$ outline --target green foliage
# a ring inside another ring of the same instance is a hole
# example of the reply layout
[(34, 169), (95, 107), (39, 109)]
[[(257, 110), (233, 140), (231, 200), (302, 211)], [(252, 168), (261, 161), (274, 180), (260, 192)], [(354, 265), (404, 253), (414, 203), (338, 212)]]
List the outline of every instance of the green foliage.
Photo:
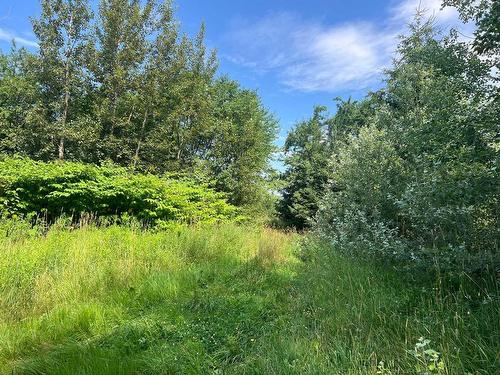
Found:
[(84, 49), (88, 39), (88, 30), (91, 13), (87, 0), (41, 0), (41, 10), (40, 18), (33, 20), (33, 30), (38, 39), (39, 47), (39, 57), (35, 60), (34, 69), (37, 83), (40, 87), (40, 103), (45, 110), (44, 115), (47, 126), (44, 130), (50, 132), (59, 159), (64, 159), (66, 138), (76, 137), (78, 126), (73, 130), (72, 121), (78, 117), (78, 112), (82, 110), (82, 104), (77, 101), (82, 98), (77, 95), (84, 83)]
[(339, 182), (332, 178), (340, 150), (352, 137), (356, 137), (362, 127), (367, 126), (374, 111), (373, 106), (375, 99), (369, 98), (361, 102), (355, 102), (350, 99), (346, 101), (337, 98), (337, 111), (334, 117), (328, 119), (325, 114), (326, 107), (316, 107), (313, 116), (308, 120), (298, 124), (290, 132), (287, 137), (284, 148), (285, 157), (284, 162), (286, 169), (281, 176), (281, 187), (282, 199), (278, 205), (278, 213), (285, 225), (302, 229), (310, 227), (314, 223), (316, 214), (328, 190), (338, 191), (342, 190)]
[(340, 191), (337, 195), (340, 201), (351, 202), (366, 211), (367, 215), (371, 217), (378, 215), (385, 220), (392, 220), (396, 215), (394, 201), (404, 185), (404, 178), (403, 161), (396, 151), (394, 145), (388, 140), (384, 131), (372, 126), (361, 128), (358, 136), (351, 139), (348, 147), (341, 148), (339, 152), (335, 170), (332, 176)]
[(328, 124), (325, 120), (324, 107), (316, 107), (312, 118), (295, 126), (288, 135), (284, 146), (286, 170), (282, 177), (284, 184), (282, 191), (282, 198), (279, 208), (280, 215), (286, 224), (294, 226), (300, 230), (310, 226), (324, 193), (330, 173), (329, 168), (329, 149), (327, 140), (328, 130)]
[(222, 77), (216, 81), (213, 86), (215, 127), (211, 129), (213, 142), (213, 146), (208, 150), (207, 159), (207, 167), (217, 189), (231, 194), (231, 204), (257, 206), (267, 199), (269, 194), (265, 191), (267, 183), (265, 174), (268, 170), (270, 156), (275, 150), (273, 143), (277, 129), (277, 122), (268, 111), (264, 109), (256, 92), (242, 89), (237, 82)]
[(405, 185), (405, 173), (403, 161), (387, 136), (386, 132), (373, 126), (361, 128), (358, 136), (352, 136), (349, 143), (339, 149), (334, 171), (331, 176), (335, 184), (335, 191), (330, 192), (323, 201), (317, 215), (315, 227), (322, 235), (328, 238), (345, 251), (353, 255), (361, 255), (376, 258), (381, 256), (404, 257), (407, 249), (397, 238), (398, 212), (397, 202)]
[(454, 33), (440, 40), (430, 21), (424, 22), (420, 15), (410, 27), (410, 34), (401, 41), (393, 68), (387, 72), (387, 86), (382, 90), (369, 96), (365, 101), (346, 112), (340, 109), (332, 120), (335, 141), (331, 150), (332, 164), (330, 192), (322, 202), (316, 219), (318, 231), (332, 240), (349, 253), (389, 260), (393, 259), (406, 260), (408, 264), (429, 268), (438, 264), (441, 269), (478, 271), (499, 266), (500, 260), (498, 253), (498, 129), (499, 119), (497, 90), (490, 66), (467, 45), (457, 41)]
[(463, 21), (474, 21), (477, 27), (474, 33), (475, 39), (473, 44), (477, 52), (488, 55), (492, 55), (493, 59), (498, 59), (498, 54), (500, 50), (500, 5), (498, 1), (490, 0), (482, 0), (478, 1), (468, 0), (443, 0), (443, 6), (453, 6), (457, 8)]
[(445, 365), (441, 357), (440, 353), (429, 347), (431, 341), (422, 337), (421, 337), (415, 345), (414, 351), (411, 353), (414, 355), (418, 362), (415, 368), (418, 374), (426, 375), (439, 374), (445, 374)]
[(0, 52), (0, 151), (4, 153), (31, 155), (38, 158), (45, 157), (48, 151), (48, 136), (43, 130), (46, 126), (43, 106), (39, 105), (41, 94), (38, 88), (34, 72), (35, 57), (22, 48), (18, 50), (14, 48), (8, 56)]
[(163, 225), (170, 222), (199, 223), (216, 222), (237, 220), (238, 210), (226, 202), (224, 195), (188, 179), (175, 179), (147, 174), (134, 174), (121, 167), (110, 165), (99, 167), (75, 162), (53, 163), (38, 162), (27, 159), (4, 158), (0, 163), (0, 212), (9, 216), (40, 216), (52, 222), (61, 215), (69, 215), (79, 219), (84, 213), (101, 218), (115, 216), (124, 220), (130, 216), (150, 225)]
[(87, 0), (42, 0), (42, 14), (32, 22), (40, 47), (34, 54), (14, 48), (10, 54), (0, 55), (0, 153), (17, 154), (45, 161), (60, 159), (100, 164), (108, 159), (122, 166), (153, 173), (205, 171), (213, 188), (229, 194), (230, 203), (261, 208), (269, 198), (266, 178), (277, 129), (276, 120), (263, 106), (256, 92), (241, 88), (238, 83), (225, 78), (216, 79), (217, 55), (205, 46), (205, 26), (201, 26), (198, 35), (192, 39), (180, 32), (171, 1), (100, 0), (94, 15)]

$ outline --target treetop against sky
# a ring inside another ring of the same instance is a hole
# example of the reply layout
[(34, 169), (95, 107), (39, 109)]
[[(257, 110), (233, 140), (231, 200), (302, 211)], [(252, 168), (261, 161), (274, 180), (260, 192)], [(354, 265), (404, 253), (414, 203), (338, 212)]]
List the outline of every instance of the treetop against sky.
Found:
[[(195, 35), (201, 23), (205, 21), (207, 28), (207, 45), (217, 49), (220, 62), (219, 73), (226, 74), (241, 82), (243, 86), (258, 90), (265, 104), (280, 120), (281, 129), (278, 144), (282, 144), (286, 133), (295, 122), (309, 116), (311, 106), (318, 104), (332, 104), (331, 99), (337, 96), (359, 98), (364, 96), (368, 91), (380, 87), (382, 72), (390, 63), (398, 38), (414, 15), (419, 5), (445, 29), (458, 25), (464, 37), (472, 35), (472, 27), (460, 23), (456, 11), (451, 8), (441, 9), (441, 0), (352, 0), (348, 2), (337, 0), (313, 0), (306, 2), (298, 0), (272, 0), (239, 1), (213, 0), (209, 2), (197, 0), (177, 0), (175, 4), (182, 31)], [(38, 46), (31, 27), (30, 17), (37, 17), (40, 12), (39, 0), (21, 0), (16, 2), (0, 1), (0, 49), (7, 51), (13, 39), (20, 46), (35, 50)]]

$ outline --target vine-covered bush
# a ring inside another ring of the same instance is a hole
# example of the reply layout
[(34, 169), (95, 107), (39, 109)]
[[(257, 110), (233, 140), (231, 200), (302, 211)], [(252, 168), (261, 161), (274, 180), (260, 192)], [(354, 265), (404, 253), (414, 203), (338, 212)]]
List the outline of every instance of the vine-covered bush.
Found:
[(0, 163), (0, 211), (3, 216), (42, 216), (51, 222), (61, 215), (68, 215), (78, 218), (85, 213), (100, 217), (114, 216), (135, 218), (145, 223), (156, 225), (174, 221), (188, 223), (230, 221), (238, 219), (238, 209), (226, 202), (225, 195), (217, 192), (187, 178), (174, 179), (167, 176), (161, 177), (149, 174), (134, 174), (124, 168), (113, 165), (97, 166), (80, 163), (68, 162), (45, 163), (23, 158), (1, 158)]

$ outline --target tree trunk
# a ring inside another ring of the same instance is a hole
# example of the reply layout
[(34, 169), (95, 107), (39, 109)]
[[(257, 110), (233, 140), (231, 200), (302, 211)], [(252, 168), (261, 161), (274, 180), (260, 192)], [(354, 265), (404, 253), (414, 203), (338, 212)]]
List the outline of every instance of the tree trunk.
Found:
[[(69, 38), (67, 47), (66, 52), (65, 70), (64, 85), (64, 94), (63, 111), (61, 121), (62, 134), (65, 131), (69, 108), (70, 94), (70, 65), (72, 54), (72, 45), (73, 41), (71, 36), (73, 28), (73, 14), (71, 14), (69, 22), (69, 33), (68, 31)], [(63, 161), (65, 153), (64, 140), (64, 136), (61, 136), (59, 143), (58, 150), (58, 158)]]
[(148, 110), (146, 110), (144, 114), (144, 116), (142, 124), (138, 142), (135, 152), (133, 163), (133, 169), (137, 168), (136, 167), (137, 162), (139, 158), (139, 154), (142, 141), (144, 134), (145, 127), (147, 119), (148, 114)]
[(61, 137), (59, 142), (58, 151), (58, 156), (59, 160), (63, 160), (64, 158), (64, 150), (65, 152), (64, 143), (64, 139), (65, 138)]
[[(68, 88), (69, 84), (68, 82), (65, 91), (64, 105), (63, 109), (63, 113), (61, 121), (62, 132), (64, 132), (66, 125), (68, 113), (69, 103), (70, 98), (69, 87)], [(58, 152), (58, 158), (61, 160), (65, 159), (64, 158), (65, 151), (64, 144), (64, 136), (61, 136), (59, 143)], [(66, 75), (66, 79), (70, 78), (69, 77), (69, 68), (67, 68)]]

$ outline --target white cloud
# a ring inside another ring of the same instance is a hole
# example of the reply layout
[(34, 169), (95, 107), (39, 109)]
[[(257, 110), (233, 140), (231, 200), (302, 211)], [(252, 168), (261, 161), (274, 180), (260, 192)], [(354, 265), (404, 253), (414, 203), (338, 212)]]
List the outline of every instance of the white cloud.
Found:
[[(419, 10), (425, 12), (425, 17), (432, 17), (436, 25), (442, 30), (447, 30), (454, 27), (459, 33), (459, 40), (463, 42), (468, 42), (472, 40), (475, 28), (474, 22), (471, 22), (464, 24), (460, 19), (458, 11), (452, 7), (446, 7), (442, 8), (442, 0), (405, 0), (390, 9), (392, 16), (392, 20), (396, 25), (398, 24), (402, 27), (406, 27), (413, 19), (418, 9)], [(400, 33), (404, 32), (406, 30), (403, 28)]]
[(252, 24), (242, 23), (233, 26), (230, 41), (237, 51), (228, 58), (233, 62), (250, 68), (259, 73), (275, 72), (283, 84), (290, 88), (302, 91), (327, 91), (346, 88), (365, 88), (376, 80), (389, 58), (395, 35), (377, 30), (372, 24), (363, 22), (332, 26), (328, 26), (317, 23), (305, 21), (289, 13), (270, 15)]
[(4, 29), (0, 28), (0, 40), (10, 42), (14, 41), (18, 44), (30, 47), (35, 47), (37, 49), (38, 45), (35, 41), (24, 38), (17, 35)]
[(304, 91), (318, 91), (356, 87), (357, 89), (365, 88), (376, 81), (390, 55), (393, 37), (377, 31), (371, 24), (363, 23), (353, 23), (331, 28), (324, 28), (316, 27), (313, 31), (299, 35), (295, 44), (301, 52), (300, 58), (296, 63), (284, 68), (282, 79), (285, 84), (292, 88)]
[(406, 26), (413, 18), (417, 9), (426, 10), (428, 15), (433, 16), (438, 24), (445, 27), (459, 24), (458, 15), (452, 7), (441, 10), (440, 0), (405, 0), (387, 9), (387, 18), (385, 24), (376, 24), (372, 22), (354, 22), (337, 25), (331, 25), (305, 20), (291, 13), (271, 14), (255, 22), (241, 21), (232, 23), (228, 44), (235, 50), (223, 56), (231, 61), (249, 68), (258, 73), (272, 73), (277, 75), (281, 83), (289, 88), (301, 91), (324, 91), (329, 92), (346, 89), (357, 90), (369, 88), (380, 81), (383, 70), (388, 67), (397, 43), (397, 36), (406, 31)]

